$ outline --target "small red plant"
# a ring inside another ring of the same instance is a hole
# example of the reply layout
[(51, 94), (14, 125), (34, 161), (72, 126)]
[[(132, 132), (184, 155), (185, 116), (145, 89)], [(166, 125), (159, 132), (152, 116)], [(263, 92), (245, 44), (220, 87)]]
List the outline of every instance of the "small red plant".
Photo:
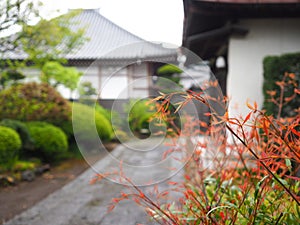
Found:
[[(181, 130), (172, 123), (175, 132), (171, 136), (175, 139), (179, 131), (192, 131), (186, 138), (186, 142), (182, 146), (183, 150), (189, 148), (189, 144), (197, 141), (194, 153), (185, 168), (185, 182), (175, 182), (169, 181), (170, 189), (161, 191), (155, 185), (152, 192), (144, 192), (132, 182), (124, 174), (120, 173), (120, 177), (126, 181), (129, 189), (128, 193), (121, 193), (120, 197), (112, 200), (111, 209), (119, 202), (125, 199), (131, 199), (143, 207), (150, 217), (162, 224), (229, 224), (300, 224), (300, 180), (299, 176), (300, 170), (300, 122), (299, 109), (296, 109), (296, 116), (291, 118), (281, 118), (279, 114), (275, 116), (266, 114), (263, 110), (259, 110), (256, 102), (247, 104), (250, 112), (243, 118), (230, 118), (225, 108), (221, 116), (211, 106), (211, 112), (206, 114), (210, 117), (209, 125), (205, 122), (191, 119)], [(198, 93), (188, 92), (186, 93), (174, 93), (157, 97), (153, 100), (163, 102), (158, 107), (158, 115), (166, 121), (169, 115), (168, 107), (174, 95), (180, 95), (184, 99), (178, 106), (177, 111), (191, 101), (196, 100), (209, 107), (212, 101), (220, 101), (220, 99), (210, 98), (209, 100)], [(277, 85), (295, 85), (295, 92), (287, 99), (282, 97), (277, 99), (271, 97), (276, 95), (270, 91), (271, 100), (277, 103), (281, 110), (285, 103), (298, 96), (300, 91), (294, 81), (295, 77), (287, 73), (283, 80)], [(199, 124), (208, 129), (194, 131), (191, 127)], [(173, 200), (169, 199), (175, 191), (180, 196)], [(195, 136), (210, 138), (195, 138)]]

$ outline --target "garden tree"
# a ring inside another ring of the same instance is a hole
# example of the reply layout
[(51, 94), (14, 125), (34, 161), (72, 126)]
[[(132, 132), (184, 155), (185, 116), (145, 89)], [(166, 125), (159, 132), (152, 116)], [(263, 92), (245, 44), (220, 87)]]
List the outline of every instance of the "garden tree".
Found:
[(6, 87), (7, 86), (18, 83), (18, 81), (24, 79), (25, 77), (25, 76), (20, 69), (25, 64), (22, 62), (12, 62), (11, 60), (8, 60), (4, 61), (0, 61), (0, 67), (1, 68), (6, 68), (2, 70), (0, 68), (0, 89), (1, 90), (5, 89)]
[[(39, 16), (37, 8), (40, 3), (35, 0), (35, 5), (32, 0), (0, 0), (0, 57), (5, 53), (9, 51), (20, 51), (20, 46), (19, 41), (23, 38), (24, 34), (23, 32), (18, 32), (24, 25), (29, 23), (32, 19), (40, 17)], [(24, 64), (20, 62), (13, 62), (9, 60), (0, 60), (0, 90), (4, 89), (6, 85), (16, 83), (16, 81), (24, 78), (24, 76), (17, 68)], [(4, 68), (10, 68), (8, 69), (2, 69)]]
[(10, 50), (14, 50), (19, 47), (19, 43), (18, 43), (23, 36), (24, 32), (18, 32), (13, 35), (10, 35), (12, 31), (16, 31), (16, 30), (24, 25), (29, 23), (33, 18), (38, 18), (39, 16), (38, 12), (37, 7), (40, 3), (35, 3), (31, 0), (0, 0), (0, 54)]
[(46, 62), (51, 61), (67, 62), (64, 58), (65, 55), (79, 48), (86, 40), (84, 36), (84, 28), (75, 30), (71, 30), (70, 26), (76, 24), (70, 20), (80, 12), (80, 10), (73, 10), (68, 13), (54, 18), (50, 20), (42, 19), (34, 26), (26, 25), (23, 26), (21, 42), (20, 43), (23, 49), (28, 55), (27, 61), (29, 61), (33, 63), (35, 67), (42, 68)]
[(15, 69), (7, 69), (1, 73), (0, 80), (0, 90), (4, 89), (8, 82), (9, 83), (15, 83), (19, 80), (24, 79), (25, 77), (22, 72), (19, 71)]
[[(17, 32), (10, 36), (3, 36), (0, 40), (0, 54), (9, 51), (19, 51), (27, 54), (27, 58), (22, 63), (15, 61), (9, 61), (7, 60), (1, 61), (1, 68), (0, 73), (2, 90), (5, 86), (5, 83), (13, 83), (16, 77), (8, 76), (7, 68), (14, 68), (14, 69), (24, 67), (28, 61), (31, 66), (38, 69), (42, 69), (45, 64), (49, 61), (67, 62), (64, 58), (66, 54), (76, 50), (86, 40), (83, 35), (84, 33), (84, 28), (73, 31), (70, 27), (74, 25), (70, 20), (80, 12), (80, 10), (73, 10), (68, 13), (52, 19), (51, 20), (47, 20), (40, 17), (33, 3), (29, 0), (11, 0), (3, 1), (1, 0), (1, 13), (4, 14), (0, 16), (0, 34), (5, 34), (5, 31), (13, 27), (18, 25), (22, 27), (21, 31)], [(64, 70), (64, 76), (57, 81), (73, 91), (81, 74), (73, 68)], [(34, 25), (29, 25), (28, 22), (34, 17), (40, 21)], [(12, 23), (8, 21), (12, 19)]]
[(94, 95), (97, 95), (97, 92), (95, 88), (93, 87), (91, 82), (87, 81), (81, 83), (78, 89), (80, 98), (86, 98), (90, 97)]
[(71, 90), (72, 93), (77, 87), (77, 84), (82, 74), (82, 73), (78, 71), (75, 67), (66, 67), (62, 66), (59, 62), (53, 61), (48, 61), (50, 62), (46, 62), (42, 68), (42, 72), (41, 79), (42, 82), (45, 82), (57, 89), (58, 85), (62, 85), (67, 88)]
[(41, 69), (41, 73), (40, 80), (47, 83), (56, 88), (60, 85), (62, 85), (69, 89), (73, 92), (76, 88), (79, 80), (82, 74), (75, 67), (65, 67), (61, 64), (66, 62), (64, 56), (80, 47), (86, 39), (84, 37), (84, 29), (79, 29), (74, 31), (69, 27), (75, 24), (70, 20), (80, 12), (80, 10), (73, 10), (68, 13), (52, 19), (51, 20), (41, 19), (36, 25), (32, 26), (27, 25), (23, 27), (24, 37), (20, 40), (24, 50), (28, 55), (27, 61), (33, 62), (33, 67)]

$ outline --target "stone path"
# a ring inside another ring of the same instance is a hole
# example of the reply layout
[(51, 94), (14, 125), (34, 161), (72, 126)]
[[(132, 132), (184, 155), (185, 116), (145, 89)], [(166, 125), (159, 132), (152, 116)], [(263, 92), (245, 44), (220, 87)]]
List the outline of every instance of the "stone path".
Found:
[[(89, 169), (77, 178), (59, 190), (55, 192), (28, 210), (22, 213), (6, 223), (4, 225), (113, 225), (126, 225), (145, 224), (149, 225), (158, 223), (149, 220), (144, 211), (132, 201), (122, 201), (111, 213), (107, 213), (107, 207), (113, 197), (117, 197), (121, 190), (126, 191), (124, 186), (117, 184), (105, 179), (98, 183), (91, 185), (88, 183), (95, 174), (94, 169)], [(139, 164), (150, 165), (153, 161), (162, 159), (158, 151), (162, 152), (164, 147), (161, 144), (156, 146), (155, 151), (135, 152), (130, 152), (126, 146), (120, 144), (113, 152), (114, 159), (121, 159), (126, 161), (126, 163), (135, 162)], [(156, 175), (161, 173), (161, 166), (149, 167), (146, 175), (144, 171), (137, 168), (128, 170), (138, 182), (149, 178), (150, 174), (150, 179), (157, 178)], [(102, 171), (116, 163), (111, 157), (107, 156), (95, 164), (97, 171)], [(145, 149), (156, 144), (157, 140), (154, 139), (141, 143)], [(167, 181), (159, 183), (159, 188), (163, 189), (168, 188)], [(178, 173), (172, 180), (177, 179), (181, 179), (182, 174)], [(151, 163), (147, 164), (148, 160)], [(158, 178), (162, 178), (160, 175)]]

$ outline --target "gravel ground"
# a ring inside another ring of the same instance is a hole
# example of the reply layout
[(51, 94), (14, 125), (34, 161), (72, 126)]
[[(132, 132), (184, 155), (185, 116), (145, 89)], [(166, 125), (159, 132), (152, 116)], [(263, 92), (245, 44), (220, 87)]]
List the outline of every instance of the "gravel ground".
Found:
[[(94, 171), (91, 167), (77, 178), (32, 207), (4, 224), (7, 225), (99, 225), (115, 225), (156, 224), (156, 222), (149, 220), (144, 211), (133, 202), (127, 200), (120, 203), (111, 213), (107, 213), (107, 208), (113, 197), (117, 197), (122, 190), (126, 193), (127, 189), (123, 186), (105, 179), (92, 185), (88, 184), (95, 174), (95, 170), (102, 172), (116, 167), (116, 162), (122, 160), (127, 164), (134, 163), (141, 165), (146, 165), (146, 169), (138, 167), (125, 167), (124, 171), (132, 176), (135, 183), (141, 184), (147, 180), (158, 180), (170, 176), (164, 166), (150, 166), (155, 161), (161, 161), (161, 154), (157, 154), (163, 152), (165, 147), (161, 145), (157, 145), (154, 150), (149, 151), (149, 147), (157, 143), (157, 139), (153, 139), (137, 143), (134, 147), (138, 148), (142, 147), (147, 150), (143, 152), (129, 150), (128, 146), (120, 145), (111, 154), (94, 164)], [(158, 183), (159, 189), (165, 189), (169, 187), (167, 181)], [(177, 181), (181, 179), (183, 173), (179, 173), (171, 179)], [(167, 162), (168, 166), (174, 167), (174, 162)], [(149, 190), (149, 186), (142, 189)]]

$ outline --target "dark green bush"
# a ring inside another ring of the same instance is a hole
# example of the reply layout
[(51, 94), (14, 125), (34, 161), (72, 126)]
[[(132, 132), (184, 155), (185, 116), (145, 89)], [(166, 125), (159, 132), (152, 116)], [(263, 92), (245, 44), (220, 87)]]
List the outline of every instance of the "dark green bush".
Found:
[[(282, 80), (285, 73), (294, 73), (296, 81), (299, 87), (300, 81), (300, 53), (293, 53), (289, 54), (285, 54), (280, 56), (269, 56), (265, 57), (263, 62), (264, 76), (263, 90), (264, 98), (263, 108), (266, 110), (267, 114), (271, 114), (278, 115), (278, 107), (274, 103), (270, 101), (270, 97), (268, 93), (270, 91), (276, 91), (276, 98), (278, 98), (280, 93), (280, 89), (276, 82)], [(300, 104), (300, 96), (298, 95), (293, 100), (283, 107), (281, 115), (283, 117), (290, 117), (295, 116), (295, 111), (293, 110), (298, 108)], [(291, 96), (294, 91), (294, 87), (290, 86), (286, 86), (284, 93), (284, 97)]]
[(27, 125), (31, 136), (34, 142), (34, 147), (32, 152), (34, 156), (41, 158), (47, 162), (52, 162), (58, 160), (62, 158), (66, 155), (68, 148), (67, 136), (65, 134), (60, 128), (45, 122), (28, 122)]
[[(45, 121), (65, 129), (62, 125), (71, 120), (71, 108), (69, 102), (60, 95), (54, 88), (49, 85), (45, 83), (40, 84), (36, 83), (26, 83), (24, 84), (20, 84), (7, 89), (0, 92), (0, 119), (13, 119), (23, 121)], [(70, 128), (66, 133), (70, 132)]]
[(81, 140), (86, 141), (84, 142), (94, 141), (95, 137), (94, 132), (92, 128), (95, 126), (99, 136), (102, 141), (108, 141), (112, 139), (113, 135), (113, 131), (112, 127), (110, 123), (105, 116), (99, 113), (98, 111), (91, 107), (80, 103), (75, 103), (74, 101), (73, 106), (73, 119), (74, 131), (74, 135)]
[(23, 122), (16, 120), (9, 119), (5, 119), (0, 122), (0, 126), (3, 126), (8, 127), (16, 131), (19, 135), (21, 139), (22, 143), (22, 148), (28, 148), (33, 144), (33, 140), (31, 139), (30, 134), (27, 127)]
[(18, 152), (21, 147), (22, 143), (20, 138), (17, 132), (10, 128), (6, 127), (0, 126), (0, 167), (4, 169), (10, 169), (18, 158)]

